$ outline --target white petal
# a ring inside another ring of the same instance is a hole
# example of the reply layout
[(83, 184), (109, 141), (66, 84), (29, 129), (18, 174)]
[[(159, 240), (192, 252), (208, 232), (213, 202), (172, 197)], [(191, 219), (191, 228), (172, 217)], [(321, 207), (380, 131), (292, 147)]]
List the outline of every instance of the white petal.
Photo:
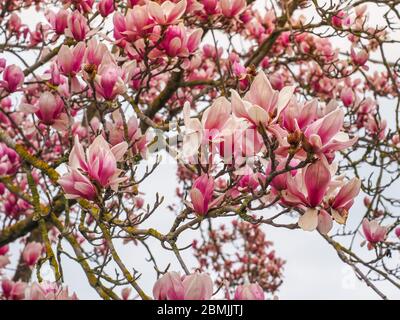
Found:
[(298, 225), (305, 231), (312, 231), (316, 229), (318, 225), (318, 210), (309, 208), (311, 209), (306, 210), (304, 214), (299, 218)]

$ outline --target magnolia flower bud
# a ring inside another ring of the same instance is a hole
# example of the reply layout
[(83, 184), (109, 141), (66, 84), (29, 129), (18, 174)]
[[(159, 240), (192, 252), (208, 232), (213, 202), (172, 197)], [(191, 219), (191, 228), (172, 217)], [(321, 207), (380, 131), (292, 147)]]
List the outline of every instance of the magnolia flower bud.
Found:
[(37, 262), (38, 261), (41, 254), (43, 248), (41, 244), (37, 242), (31, 242), (26, 245), (22, 255), (25, 263), (30, 267), (34, 266)]
[(263, 289), (256, 283), (251, 284), (249, 283), (250, 284), (239, 285), (235, 291), (234, 300), (263, 300), (265, 299), (265, 295)]
[(22, 71), (18, 66), (14, 65), (8, 65), (3, 72), (3, 81), (0, 81), (0, 86), (10, 93), (12, 93), (16, 91), (20, 88), (24, 81), (24, 75)]

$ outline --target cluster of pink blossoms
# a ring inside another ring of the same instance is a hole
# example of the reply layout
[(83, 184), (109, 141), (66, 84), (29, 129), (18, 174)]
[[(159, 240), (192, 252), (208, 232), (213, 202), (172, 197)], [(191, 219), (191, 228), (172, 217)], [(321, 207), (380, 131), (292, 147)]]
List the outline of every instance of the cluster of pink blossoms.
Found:
[(97, 194), (97, 188), (105, 188), (109, 187), (116, 192), (120, 183), (127, 178), (120, 177), (122, 170), (117, 168), (117, 161), (121, 160), (128, 148), (128, 144), (124, 141), (115, 145), (111, 148), (102, 135), (99, 135), (87, 149), (85, 152), (77, 137), (74, 146), (69, 156), (69, 172), (62, 177), (58, 182), (63, 188), (67, 198), (73, 199), (76, 198), (84, 198), (90, 200), (94, 200)]
[[(341, 2), (329, 7), (314, 1), (273, 1), (260, 8), (259, 1), (218, 0), (62, 0), (49, 9), (48, 2), (37, 0), (0, 2), (1, 45), (0, 70), (0, 221), (4, 230), (0, 230), (1, 299), (75, 299), (61, 283), (63, 268), (54, 268), (56, 283), (31, 283), (17, 279), (21, 267), (28, 277), (48, 263), (55, 266), (72, 253), (64, 251), (64, 243), (68, 243), (94, 289), (105, 299), (119, 299), (112, 289), (130, 283), (143, 300), (149, 298), (140, 287), (140, 277), (131, 265), (124, 266), (118, 256), (117, 241), (151, 250), (171, 247), (187, 275), (162, 271), (157, 255), (148, 252), (159, 277), (153, 288), (154, 299), (211, 299), (218, 286), (225, 286), (227, 299), (265, 299), (267, 294), (276, 292), (281, 283), (283, 262), (274, 252), (259, 225), (263, 224), (291, 229), (316, 230), (337, 250), (336, 236), (362, 236), (361, 244), (368, 243), (365, 254), (376, 253), (377, 260), (363, 260), (354, 254), (349, 261), (381, 270), (379, 276), (387, 272), (389, 278), (400, 273), (380, 261), (397, 252), (400, 235), (397, 200), (385, 191), (398, 179), (398, 156), (400, 152), (400, 122), (397, 109), (395, 119), (387, 119), (384, 100), (400, 99), (398, 63), (386, 56), (386, 45), (396, 44), (397, 38), (391, 39), (392, 25), (380, 29), (370, 20), (369, 5), (345, 6)], [(163, 203), (168, 200), (158, 194), (159, 176), (151, 187), (156, 195), (153, 205), (143, 198), (142, 184), (157, 168), (159, 157), (153, 167), (147, 163), (149, 151), (162, 149), (177, 155), (180, 204)], [(201, 230), (208, 221), (210, 226), (202, 243), (196, 239), (191, 246), (199, 263), (199, 272), (194, 272), (180, 260), (178, 236), (189, 230)], [(144, 222), (160, 211), (161, 203), (176, 212), (169, 230), (157, 230)], [(365, 212), (359, 214), (352, 208), (361, 190), (365, 195)], [(24, 244), (20, 259), (12, 259), (9, 242)], [(214, 218), (234, 218), (231, 232), (223, 225), (210, 225)], [(225, 244), (233, 245), (240, 237), (235, 256), (227, 258), (222, 253)], [(360, 222), (358, 228), (349, 231), (346, 221), (352, 209), (352, 217)], [(34, 10), (41, 21), (31, 26), (24, 16)], [(116, 261), (119, 271), (115, 279), (105, 271)], [(159, 241), (160, 247), (147, 246), (147, 239)], [(361, 165), (371, 168), (371, 176), (364, 175)], [(120, 297), (129, 299), (129, 288), (124, 288)], [(395, 8), (382, 2), (383, 7), (398, 14)], [(36, 225), (41, 225), (41, 238), (35, 235)], [(94, 274), (98, 280), (94, 287), (90, 278)], [(281, 222), (281, 217), (291, 218), (291, 223)], [(334, 43), (339, 36), (343, 40), (339, 46)], [(177, 145), (169, 144), (177, 134)], [(310, 21), (308, 9), (316, 20)]]
[[(223, 97), (216, 99), (212, 106), (204, 112), (201, 120), (189, 118), (189, 106), (186, 106), (185, 133), (183, 144), (183, 154), (193, 163), (200, 147), (200, 161), (209, 160), (216, 165), (218, 159), (227, 160), (236, 169), (237, 181), (234, 187), (223, 195), (215, 191), (215, 182), (211, 175), (204, 174), (196, 179), (190, 192), (191, 201), (189, 205), (198, 215), (206, 215), (208, 211), (218, 207), (225, 200), (234, 199), (245, 193), (270, 187), (269, 195), (263, 197), (263, 201), (269, 202), (278, 197), (282, 206), (292, 208), (302, 213), (298, 223), (301, 228), (308, 231), (316, 229), (325, 234), (331, 230), (333, 219), (340, 224), (346, 223), (349, 210), (359, 192), (361, 183), (356, 177), (346, 182), (342, 177), (335, 177), (336, 168), (334, 161), (336, 153), (353, 145), (358, 138), (351, 138), (343, 131), (344, 111), (334, 102), (321, 106), (316, 99), (301, 105), (296, 99), (293, 87), (286, 87), (279, 91), (273, 89), (264, 72), (259, 72), (243, 99), (234, 90), (230, 101)], [(255, 172), (249, 166), (249, 159), (259, 157), (267, 150), (264, 139), (275, 140), (277, 144), (274, 151), (274, 159), (269, 162), (263, 159), (264, 171)], [(207, 150), (210, 155), (207, 159), (203, 157)], [(299, 165), (308, 161), (307, 165)]]
[(1, 281), (1, 285), (0, 288), (2, 289), (0, 297), (7, 300), (76, 300), (78, 299), (75, 293), (70, 294), (67, 287), (60, 287), (54, 283), (45, 281), (40, 283), (34, 283), (30, 284), (20, 281), (16, 282), (6, 279)]
[[(34, 283), (30, 284), (23, 281), (15, 281), (5, 278), (0, 281), (0, 299), (11, 300), (73, 300), (77, 299), (76, 293), (69, 295), (67, 287), (61, 287), (54, 283), (45, 281), (40, 283)], [(30, 268), (34, 267), (38, 261), (43, 251), (43, 247), (41, 243), (33, 242), (29, 242), (25, 247), (22, 253), (23, 262)], [(10, 263), (8, 255), (9, 250), (9, 246), (0, 247), (0, 270)]]
[[(213, 282), (209, 275), (205, 273), (195, 273), (184, 276), (179, 275), (177, 272), (168, 272), (162, 276), (159, 280), (157, 280), (153, 288), (153, 295), (156, 300), (211, 300), (213, 293)], [(239, 285), (236, 290), (233, 299), (236, 300), (265, 300), (265, 295), (262, 288), (256, 283), (247, 283), (249, 284)]]

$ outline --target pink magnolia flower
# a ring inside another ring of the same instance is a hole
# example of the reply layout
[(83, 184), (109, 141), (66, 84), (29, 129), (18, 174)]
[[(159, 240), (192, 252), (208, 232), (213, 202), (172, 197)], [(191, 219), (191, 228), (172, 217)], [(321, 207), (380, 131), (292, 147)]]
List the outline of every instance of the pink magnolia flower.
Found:
[(204, 111), (202, 118), (202, 127), (206, 132), (205, 136), (208, 140), (212, 140), (219, 136), (228, 124), (228, 122), (232, 120), (231, 111), (231, 105), (228, 100), (224, 97), (218, 97), (213, 103), (210, 107)]
[(395, 147), (400, 149), (400, 136), (399, 134), (395, 134), (395, 136), (394, 134), (391, 140), (392, 143)]
[(104, 43), (100, 42), (99, 42), (94, 38), (93, 38), (88, 41), (87, 48), (85, 52), (85, 63), (87, 64), (96, 66), (98, 68), (106, 56), (109, 56), (109, 52), (107, 47)]
[(183, 152), (184, 156), (189, 157), (197, 153), (198, 149), (202, 144), (207, 145), (211, 142), (213, 143), (215, 148), (215, 143), (219, 148), (219, 144), (223, 142), (225, 136), (232, 135), (236, 128), (236, 123), (231, 114), (231, 105), (225, 97), (220, 97), (215, 99), (212, 105), (204, 111), (201, 122), (197, 118), (190, 119), (190, 107), (189, 103), (185, 103), (183, 112), (184, 116), (185, 134), (183, 137)]
[(355, 95), (352, 88), (346, 87), (344, 88), (343, 88), (341, 92), (340, 97), (343, 103), (346, 107), (348, 107), (352, 105), (355, 99)]
[(275, 73), (276, 74), (272, 74), (269, 79), (271, 84), (272, 88), (279, 91), (283, 89), (284, 85), (284, 80), (281, 74)]
[(105, 188), (110, 187), (116, 192), (118, 189), (118, 185), (126, 178), (119, 177), (122, 172), (123, 171), (117, 168), (117, 161), (121, 160), (128, 148), (128, 144), (124, 141), (110, 148), (109, 144), (102, 135), (96, 136), (96, 138), (88, 148), (85, 153), (83, 148), (79, 141), (78, 137), (75, 138), (75, 143), (69, 157), (69, 166), (71, 169), (80, 170), (88, 174), (89, 177), (95, 181), (101, 186)]
[(181, 276), (176, 272), (168, 272), (161, 277), (161, 278), (157, 280), (153, 288), (153, 293), (154, 299), (159, 300), (184, 300), (184, 287), (181, 280)]
[(78, 299), (75, 293), (69, 296), (68, 287), (59, 287), (56, 283), (52, 283), (47, 281), (40, 283), (33, 283), (27, 290), (26, 296), (25, 300), (76, 300)]
[(355, 9), (356, 16), (359, 18), (363, 16), (366, 12), (367, 8), (367, 5), (358, 5), (360, 6), (356, 6)]
[(25, 112), (30, 112), (35, 114), (41, 121), (43, 123), (47, 125), (54, 125), (58, 129), (63, 129), (67, 127), (68, 119), (67, 115), (64, 111), (64, 103), (59, 95), (54, 95), (47, 91), (42, 93), (37, 104), (35, 105), (31, 105), (25, 104), (21, 105), (21, 110)]
[(214, 59), (221, 56), (223, 52), (222, 48), (219, 47), (218, 49), (214, 46), (210, 44), (205, 44), (203, 47), (203, 53), (206, 59), (207, 58)]
[(304, 169), (304, 174), (298, 174), (294, 177), (288, 175), (287, 182), (287, 189), (283, 195), (285, 201), (294, 205), (298, 204), (302, 204), (312, 208), (318, 206), (321, 202), (328, 188), (331, 178), (331, 174), (327, 162), (323, 160), (319, 160), (312, 164), (311, 164)]
[(265, 300), (265, 295), (263, 290), (259, 284), (255, 283), (247, 283), (249, 284), (239, 285), (235, 291), (234, 300)]
[(216, 204), (216, 200), (213, 201), (214, 187), (214, 179), (206, 174), (204, 174), (196, 179), (190, 192), (191, 202), (191, 207), (197, 214), (202, 215), (206, 215), (209, 210)]
[(181, 277), (177, 272), (168, 272), (159, 279), (156, 282), (153, 288), (153, 295), (156, 300), (208, 300), (212, 297), (213, 291), (213, 283), (209, 275), (204, 273), (195, 273)]
[(260, 184), (260, 180), (261, 181), (265, 180), (265, 177), (259, 172), (255, 173), (251, 167), (247, 165), (243, 166), (245, 167), (239, 169), (234, 173), (240, 177), (238, 184), (237, 183), (238, 190), (242, 191), (243, 190), (253, 190), (257, 189)]
[(81, 69), (82, 62), (86, 51), (86, 47), (84, 42), (80, 42), (72, 49), (65, 45), (61, 47), (57, 57), (57, 62), (60, 70), (64, 75), (69, 76), (75, 76)]
[(169, 26), (164, 35), (163, 39), (160, 44), (160, 48), (164, 50), (168, 56), (173, 57), (179, 56), (180, 57), (186, 57), (196, 51), (200, 42), (203, 33), (202, 29), (197, 29), (192, 32), (188, 35), (188, 32), (182, 23), (176, 26)]
[(130, 81), (133, 71), (136, 66), (135, 61), (131, 61), (133, 62), (128, 62), (123, 65), (122, 68), (113, 63), (105, 63), (100, 66), (97, 74), (95, 80), (95, 86), (96, 90), (104, 99), (109, 100), (113, 100), (117, 96), (123, 94), (126, 90), (126, 83)]
[(399, 239), (400, 237), (400, 227), (399, 227), (395, 229), (395, 234)]
[(1, 283), (2, 292), (4, 297), (9, 300), (23, 300), (25, 297), (25, 292), (27, 285), (26, 283), (20, 281), (16, 282), (12, 281), (8, 279), (3, 279)]
[(96, 75), (97, 79), (96, 84), (96, 90), (101, 96), (107, 100), (112, 100), (118, 95), (123, 94), (126, 90), (125, 84), (119, 75), (121, 70), (116, 65), (110, 64), (102, 67), (98, 75)]
[(49, 26), (42, 23), (38, 23), (35, 28), (34, 30), (29, 31), (30, 39), (30, 46), (35, 46), (40, 43), (43, 42), (45, 37), (46, 37), (47, 33), (50, 28)]
[(147, 136), (146, 132), (145, 134), (140, 137), (140, 138), (136, 140), (132, 147), (132, 150), (133, 154), (142, 155), (140, 156), (144, 159), (147, 159), (148, 155), (148, 145), (152, 138)]
[(246, 0), (221, 0), (220, 3), (221, 10), (223, 15), (228, 18), (232, 18), (240, 15), (246, 8), (247, 7)]
[(177, 3), (174, 3), (170, 1), (164, 1), (161, 5), (156, 2), (152, 1), (148, 1), (148, 10), (150, 17), (154, 19), (155, 22), (161, 25), (175, 24), (184, 13), (186, 9), (187, 4), (186, 0), (182, 0)]
[(368, 131), (378, 137), (378, 139), (382, 140), (385, 138), (386, 134), (387, 127), (387, 123), (386, 119), (381, 119), (383, 120), (378, 119), (371, 114), (367, 114), (367, 121), (365, 126)]
[(135, 206), (138, 208), (142, 208), (144, 204), (145, 200), (141, 197), (135, 197)]
[[(125, 131), (124, 122), (122, 118), (119, 110), (115, 110), (112, 115), (112, 122), (110, 121), (106, 123), (106, 127), (109, 134), (109, 141), (111, 145), (115, 145), (125, 140)], [(128, 135), (129, 142), (134, 142), (141, 134), (139, 126), (139, 121), (134, 115), (127, 121)]]
[(189, 275), (184, 276), (182, 283), (184, 288), (184, 300), (207, 300), (211, 299), (213, 292), (213, 284), (212, 280), (208, 274), (197, 272)]
[(65, 34), (64, 33), (64, 32), (68, 24), (68, 13), (65, 9), (61, 9), (56, 13), (50, 10), (46, 11), (46, 17), (55, 33), (59, 35)]
[(246, 119), (257, 127), (260, 124), (267, 125), (265, 124), (276, 122), (276, 121), (289, 102), (294, 92), (294, 87), (285, 87), (279, 92), (273, 89), (264, 72), (260, 70), (250, 87), (243, 100), (240, 97), (238, 93), (234, 90), (232, 90), (232, 108), (233, 112), (237, 117)]
[(22, 254), (25, 263), (30, 267), (34, 266), (40, 258), (42, 251), (43, 248), (41, 243), (35, 242), (31, 242), (26, 245), (26, 246)]
[(89, 200), (95, 200), (97, 192), (95, 187), (89, 179), (85, 176), (78, 170), (74, 169), (70, 169), (68, 173), (64, 174), (58, 181), (59, 184), (63, 189), (65, 193), (65, 198), (70, 199), (83, 198)]
[(16, 171), (18, 166), (19, 160), (19, 158), (16, 152), (12, 149), (8, 147), (3, 143), (0, 143), (0, 176), (14, 174)]
[(303, 105), (300, 104), (292, 100), (288, 105), (283, 112), (283, 127), (289, 131), (294, 132), (298, 130), (301, 131), (311, 123), (317, 119), (318, 103), (317, 99), (313, 99)]
[(304, 134), (315, 153), (322, 153), (329, 158), (332, 159), (335, 151), (344, 149), (349, 147), (357, 141), (357, 137), (350, 139), (347, 133), (339, 131), (343, 128), (344, 112), (339, 108), (332, 111), (323, 117), (309, 125), (304, 132)]
[(23, 199), (19, 199), (15, 196), (11, 194), (9, 194), (7, 198), (3, 200), (4, 204), (4, 208), (6, 215), (15, 219), (18, 219), (21, 215), (25, 215), (30, 211), (31, 205)]
[[(331, 179), (331, 174), (330, 169), (326, 160), (319, 160), (310, 165), (294, 176), (287, 174), (287, 189), (282, 191), (282, 198), (284, 203), (294, 206), (305, 206), (304, 212), (300, 217), (298, 223), (299, 227), (306, 231), (313, 231), (321, 224), (321, 230), (331, 229), (326, 226), (330, 224), (330, 220), (324, 212), (316, 208), (322, 203), (323, 199), (327, 192)], [(323, 217), (319, 218), (319, 214), (323, 213)]]
[(53, 63), (51, 66), (49, 71), (48, 71), (50, 78), (49, 80), (51, 84), (52, 84), (55, 86), (59, 86), (63, 81), (60, 71), (58, 67), (57, 63)]
[[(113, 35), (115, 39), (117, 44), (123, 44), (125, 35), (124, 34), (127, 30), (127, 28), (125, 18), (120, 12), (115, 12), (113, 16)], [(128, 13), (132, 12), (129, 8)]]
[[(147, 158), (147, 139), (146, 135), (147, 134), (143, 135), (139, 126), (138, 120), (134, 115), (126, 122), (128, 129), (128, 133), (127, 137), (129, 144), (132, 144), (132, 151), (136, 154), (140, 154), (143, 158)], [(119, 110), (112, 113), (113, 122), (107, 122), (106, 127), (109, 133), (109, 142), (113, 145), (120, 143), (125, 140), (125, 129), (124, 122), (122, 118)]]
[(346, 221), (349, 209), (350, 209), (354, 202), (354, 198), (359, 194), (361, 186), (361, 181), (357, 178), (353, 178), (341, 187), (335, 197), (333, 202), (331, 206), (331, 210), (332, 216), (338, 224), (344, 224)]
[(66, 32), (66, 35), (73, 37), (76, 41), (81, 41), (85, 40), (86, 36), (90, 29), (87, 23), (87, 20), (79, 11), (75, 10), (68, 18), (68, 28)]
[[(332, 218), (340, 224), (346, 223), (348, 212), (353, 204), (355, 198), (360, 191), (361, 183), (359, 179), (354, 178), (341, 187), (335, 196), (331, 197), (333, 192), (331, 186), (331, 173), (326, 160), (320, 160), (303, 169), (304, 173), (297, 174), (294, 178), (287, 173), (287, 189), (282, 191), (282, 199), (284, 203), (294, 206), (302, 206), (306, 207), (298, 222), (300, 228), (307, 231), (312, 231), (317, 228), (322, 233), (327, 234), (332, 227)], [(325, 195), (328, 199), (323, 203), (327, 203), (330, 207), (330, 214), (324, 209), (318, 208), (323, 202)]]
[(128, 287), (127, 287), (123, 289), (122, 288), (121, 295), (122, 299), (124, 300), (128, 300), (131, 293), (132, 289)]
[(219, 1), (217, 0), (202, 0), (200, 1), (202, 4), (204, 9), (207, 14), (212, 15), (217, 14), (219, 11), (219, 7), (218, 5)]
[(10, 31), (19, 34), (20, 30), (22, 26), (22, 22), (21, 19), (17, 13), (13, 12), (10, 16), (10, 19), (8, 20), (7, 27)]
[(351, 55), (350, 53), (351, 58), (355, 65), (362, 66), (364, 66), (367, 61), (368, 61), (369, 57), (369, 55), (367, 51), (366, 50), (362, 50), (358, 52), (356, 52), (352, 47), (351, 51)]
[(114, 13), (114, 1), (112, 0), (101, 0), (98, 5), (98, 9), (102, 17), (106, 17), (112, 13), (113, 11)]
[[(136, 4), (132, 9), (128, 9), (128, 11), (125, 18), (118, 15), (117, 18), (114, 14), (114, 26), (119, 31), (114, 31), (114, 35), (125, 37), (130, 41), (134, 41), (141, 37), (146, 36), (152, 33), (154, 25), (153, 19), (149, 16), (148, 11), (148, 7), (145, 5), (141, 6)], [(116, 37), (117, 41), (119, 39)]]
[(12, 93), (16, 91), (20, 88), (24, 81), (24, 74), (20, 68), (18, 66), (14, 65), (8, 65), (3, 72), (3, 81), (0, 81), (0, 88), (4, 88), (7, 92)]
[(245, 67), (236, 61), (234, 61), (232, 65), (232, 70), (234, 74), (238, 79), (240, 84), (240, 88), (243, 90), (244, 90), (248, 87), (249, 83), (248, 75), (247, 70)]
[(366, 218), (364, 218), (362, 224), (362, 228), (366, 239), (369, 243), (373, 245), (379, 242), (381, 242), (385, 241), (387, 232), (387, 228), (379, 225), (379, 223), (375, 220), (370, 221)]
[(339, 11), (337, 14), (332, 17), (332, 25), (336, 27), (337, 28), (341, 28), (349, 26), (351, 22), (351, 20), (347, 13), (343, 11)]

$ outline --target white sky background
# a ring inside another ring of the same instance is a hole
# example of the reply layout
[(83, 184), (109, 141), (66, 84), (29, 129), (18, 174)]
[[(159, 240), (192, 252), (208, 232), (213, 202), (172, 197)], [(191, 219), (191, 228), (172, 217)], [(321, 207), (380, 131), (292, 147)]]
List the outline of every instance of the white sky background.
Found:
[[(340, 261), (335, 252), (316, 232), (311, 233), (298, 230), (277, 229), (266, 225), (265, 229), (268, 240), (272, 240), (278, 256), (287, 261), (284, 268), (284, 281), (277, 295), (281, 299), (377, 299), (377, 295), (363, 283), (356, 279), (351, 269)], [(157, 169), (155, 173), (142, 184), (140, 190), (146, 194), (146, 203), (152, 204), (156, 191), (165, 197), (164, 205), (160, 207), (146, 225), (151, 225), (161, 232), (167, 232), (174, 218), (174, 214), (165, 206), (176, 203), (175, 190), (177, 185), (176, 168), (172, 161), (164, 161)], [(130, 244), (120, 247), (120, 252), (126, 265), (130, 267), (134, 267), (142, 273), (140, 284), (149, 295), (155, 280), (155, 273), (152, 269), (152, 264), (145, 261), (147, 254), (143, 248)], [(79, 265), (63, 256), (65, 282), (72, 290), (76, 291), (80, 299), (95, 299), (99, 296), (87, 283), (86, 278)], [(153, 241), (153, 252), (156, 256), (161, 270), (171, 263), (170, 270), (181, 270), (174, 255), (161, 248), (158, 243)], [(358, 223), (365, 211), (362, 205), (362, 197), (359, 197), (357, 202), (350, 211), (349, 223)], [(23, 22), (28, 24), (32, 30), (38, 21), (43, 21), (43, 17), (31, 9), (24, 14)], [(400, 299), (399, 291), (390, 286), (378, 283), (378, 287), (390, 298)], [(196, 233), (192, 232), (185, 232), (180, 240), (180, 246), (185, 246), (191, 242)], [(188, 250), (182, 255), (189, 266), (196, 267), (196, 261)], [(380, 10), (372, 10), (370, 14), (371, 19), (380, 25), (381, 14)], [(395, 62), (399, 53), (398, 48), (394, 50), (388, 50), (388, 58)], [(219, 45), (224, 46), (224, 40), (219, 39)], [(8, 57), (14, 63), (20, 63), (14, 58)], [(12, 247), (14, 252), (17, 250), (15, 244)], [(166, 160), (168, 156), (164, 154), (162, 159)], [(42, 275), (46, 278), (45, 269)], [(389, 113), (389, 120), (393, 113)]]

